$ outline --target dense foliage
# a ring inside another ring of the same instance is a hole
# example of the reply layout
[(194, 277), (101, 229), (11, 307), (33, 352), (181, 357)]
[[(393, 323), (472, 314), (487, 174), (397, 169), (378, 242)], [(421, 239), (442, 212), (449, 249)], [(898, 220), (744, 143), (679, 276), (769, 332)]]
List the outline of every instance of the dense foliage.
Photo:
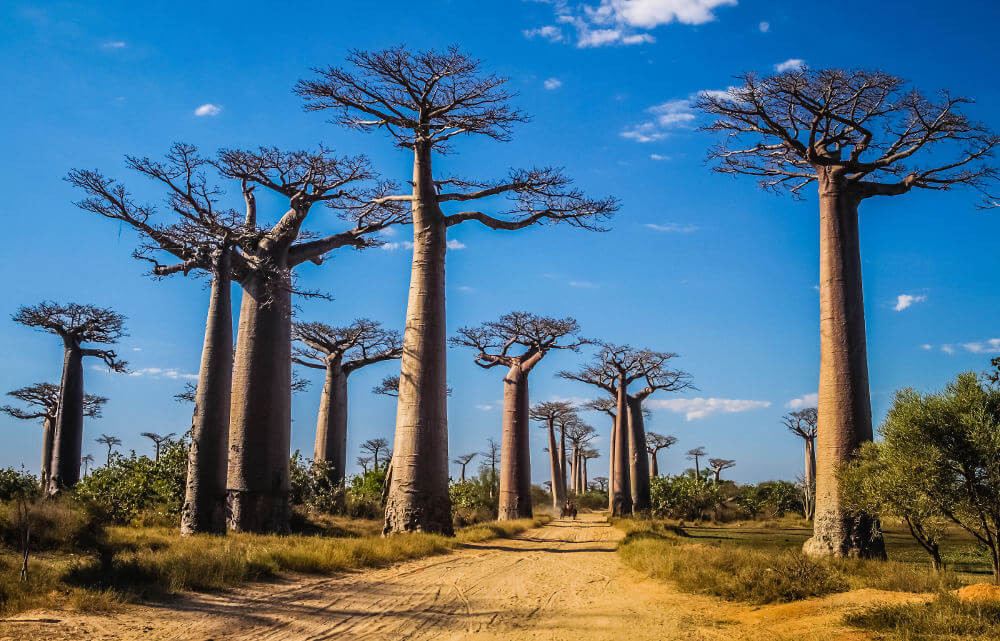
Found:
[(751, 517), (775, 518), (787, 514), (802, 512), (802, 501), (801, 488), (795, 484), (787, 481), (767, 481), (754, 485), (744, 485), (739, 487), (736, 497), (736, 503), (741, 510)]
[(11, 467), (0, 468), (0, 501), (9, 501), (20, 498), (31, 498), (40, 494), (40, 487), (38, 478), (23, 470), (18, 470)]

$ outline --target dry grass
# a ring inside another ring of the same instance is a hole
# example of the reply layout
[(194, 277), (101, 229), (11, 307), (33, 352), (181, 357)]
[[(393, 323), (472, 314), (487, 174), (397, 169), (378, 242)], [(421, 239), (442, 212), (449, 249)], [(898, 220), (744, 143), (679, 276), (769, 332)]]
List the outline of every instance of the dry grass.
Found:
[(467, 543), (515, 535), (548, 522), (549, 518), (479, 524), (458, 530), (455, 538), (420, 533), (383, 537), (372, 533), (372, 522), (333, 518), (324, 527), (357, 534), (338, 537), (292, 535), (284, 536), (233, 534), (223, 537), (204, 535), (181, 538), (173, 529), (120, 527), (109, 528), (99, 552), (81, 557), (67, 554), (32, 557), (30, 581), (20, 583), (12, 554), (0, 556), (0, 612), (6, 614), (38, 607), (65, 607), (93, 612), (107, 611), (122, 601), (163, 596), (186, 590), (218, 590), (288, 572), (331, 574), (347, 570), (386, 566), (396, 562), (443, 553)]
[(1000, 601), (963, 601), (948, 593), (942, 593), (929, 602), (874, 606), (846, 616), (845, 621), (848, 625), (880, 633), (879, 639), (891, 639), (903, 641), (917, 641), (947, 639), (951, 641), (1000, 640)]

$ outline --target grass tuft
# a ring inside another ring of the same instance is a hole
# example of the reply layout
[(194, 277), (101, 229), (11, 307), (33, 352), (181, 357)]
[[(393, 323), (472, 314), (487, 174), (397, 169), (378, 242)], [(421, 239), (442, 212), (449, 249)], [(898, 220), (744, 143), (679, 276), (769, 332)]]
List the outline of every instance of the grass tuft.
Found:
[(946, 638), (952, 640), (1000, 640), (1000, 601), (964, 601), (949, 593), (941, 593), (929, 602), (885, 605), (876, 605), (848, 615), (844, 619), (848, 625), (885, 634), (888, 638), (909, 641), (919, 641)]

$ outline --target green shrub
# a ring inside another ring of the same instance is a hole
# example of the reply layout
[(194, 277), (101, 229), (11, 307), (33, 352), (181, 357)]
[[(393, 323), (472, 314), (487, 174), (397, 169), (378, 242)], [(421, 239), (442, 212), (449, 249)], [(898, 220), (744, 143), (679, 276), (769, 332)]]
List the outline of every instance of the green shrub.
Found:
[[(56, 499), (39, 498), (28, 504), (29, 544), (31, 552), (54, 550), (75, 551), (95, 549), (102, 538), (104, 516), (100, 511), (79, 503), (69, 496)], [(12, 549), (20, 550), (21, 522), (15, 502), (0, 503), (0, 542)]]
[(348, 516), (372, 519), (383, 517), (382, 497), (388, 466), (380, 466), (379, 468), (370, 470), (366, 473), (361, 475), (356, 475), (350, 478), (346, 490), (346, 499), (345, 512)]
[(679, 519), (700, 519), (717, 508), (720, 504), (719, 487), (690, 475), (652, 477), (651, 481), (651, 500), (653, 512), (658, 515)]
[(452, 483), (449, 488), (455, 524), (459, 526), (496, 519), (498, 511), (498, 486), (497, 479), (493, 471), (488, 467), (481, 467), (478, 475), (474, 476), (463, 482)]
[(38, 478), (23, 470), (17, 470), (11, 467), (0, 468), (0, 501), (10, 501), (20, 497), (27, 498), (33, 498), (41, 494)]
[(331, 514), (345, 512), (345, 489), (333, 481), (333, 468), (326, 461), (314, 461), (304, 458), (298, 450), (290, 458), (290, 499), (293, 506), (304, 506), (311, 512)]
[(738, 488), (735, 499), (737, 505), (752, 518), (762, 517), (768, 519), (777, 518), (785, 514), (802, 514), (802, 501), (800, 488), (793, 483), (786, 481), (767, 481), (754, 485), (743, 485)]
[(575, 495), (574, 500), (578, 508), (596, 510), (607, 509), (609, 499), (607, 493), (593, 490)]

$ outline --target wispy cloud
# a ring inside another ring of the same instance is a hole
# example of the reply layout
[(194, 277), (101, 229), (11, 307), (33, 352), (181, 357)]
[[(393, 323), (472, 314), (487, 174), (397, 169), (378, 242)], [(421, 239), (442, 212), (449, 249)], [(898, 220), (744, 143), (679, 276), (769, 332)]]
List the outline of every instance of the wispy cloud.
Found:
[(457, 285), (456, 290), (469, 293), (474, 292), (477, 290), (473, 287), (461, 285), (463, 286), (458, 286)]
[(760, 32), (763, 33), (768, 33), (770, 30), (770, 23), (766, 21), (761, 21), (758, 26)]
[[(720, 7), (737, 5), (737, 0), (601, 0), (597, 2), (569, 0), (539, 0), (553, 7), (557, 25), (566, 25), (575, 31), (575, 43), (577, 47), (624, 46), (656, 42), (649, 32), (659, 27), (675, 23), (690, 25), (699, 25), (716, 20), (715, 10)], [(559, 26), (549, 25), (522, 32), (527, 38), (542, 37), (555, 42), (564, 40), (563, 33)]]
[(941, 346), (941, 350), (946, 353), (950, 355), (955, 353), (954, 345), (946, 344)]
[(670, 131), (674, 129), (690, 127), (696, 117), (692, 107), (692, 100), (688, 99), (675, 99), (650, 107), (646, 111), (652, 115), (654, 119), (624, 129), (620, 135), (625, 138), (641, 143), (646, 143), (661, 140), (669, 135)]
[(917, 303), (923, 302), (927, 299), (925, 295), (913, 295), (903, 294), (897, 296), (896, 302), (894, 306), (894, 311), (901, 311), (906, 309)]
[(447, 242), (447, 248), (453, 250), (458, 250), (465, 249), (467, 246), (463, 243), (457, 240), (453, 239), (448, 241)]
[(664, 409), (677, 413), (683, 413), (688, 421), (705, 418), (715, 413), (739, 413), (768, 407), (772, 404), (768, 401), (714, 398), (699, 398), (685, 399), (669, 399), (648, 401), (646, 405), (652, 409)]
[(209, 103), (206, 103), (201, 105), (194, 110), (194, 115), (199, 117), (210, 116), (216, 116), (221, 112), (222, 108), (221, 106)]
[(196, 380), (199, 376), (196, 374), (185, 373), (175, 368), (148, 367), (129, 371), (129, 376), (138, 377), (164, 378), (176, 380)]
[(962, 346), (968, 352), (977, 354), (996, 353), (1000, 353), (1000, 338), (993, 338), (985, 341), (977, 342), (963, 343)]
[(101, 47), (105, 49), (121, 49), (126, 47), (127, 43), (123, 41), (110, 41), (102, 43)]
[(930, 350), (934, 347), (930, 344), (923, 344), (919, 347), (925, 351)]
[(776, 64), (774, 66), (775, 71), (780, 73), (783, 72), (801, 68), (806, 66), (805, 60), (792, 58)]
[(549, 78), (544, 81), (543, 85), (546, 90), (554, 90), (559, 88), (563, 85), (562, 81), (556, 78)]
[(797, 398), (789, 400), (785, 405), (786, 408), (793, 409), (800, 409), (814, 407), (818, 406), (818, 393), (809, 393)]
[(490, 404), (478, 404), (474, 407), (482, 411), (489, 411), (493, 410), (497, 406)]
[[(380, 248), (387, 251), (404, 250), (412, 250), (414, 246), (413, 242), (409, 241), (400, 241), (396, 242), (383, 243)], [(457, 240), (454, 239), (447, 241), (447, 248), (453, 250), (459, 250), (464, 249), (468, 246)]]
[(650, 159), (657, 161), (663, 161), (670, 160), (670, 156), (653, 153), (654, 154), (650, 154)]
[(572, 287), (577, 288), (593, 289), (599, 287), (599, 285), (590, 281), (584, 281), (571, 281), (567, 284)]
[(644, 227), (658, 231), (665, 232), (690, 233), (696, 231), (700, 228), (694, 224), (671, 223), (645, 223)]

